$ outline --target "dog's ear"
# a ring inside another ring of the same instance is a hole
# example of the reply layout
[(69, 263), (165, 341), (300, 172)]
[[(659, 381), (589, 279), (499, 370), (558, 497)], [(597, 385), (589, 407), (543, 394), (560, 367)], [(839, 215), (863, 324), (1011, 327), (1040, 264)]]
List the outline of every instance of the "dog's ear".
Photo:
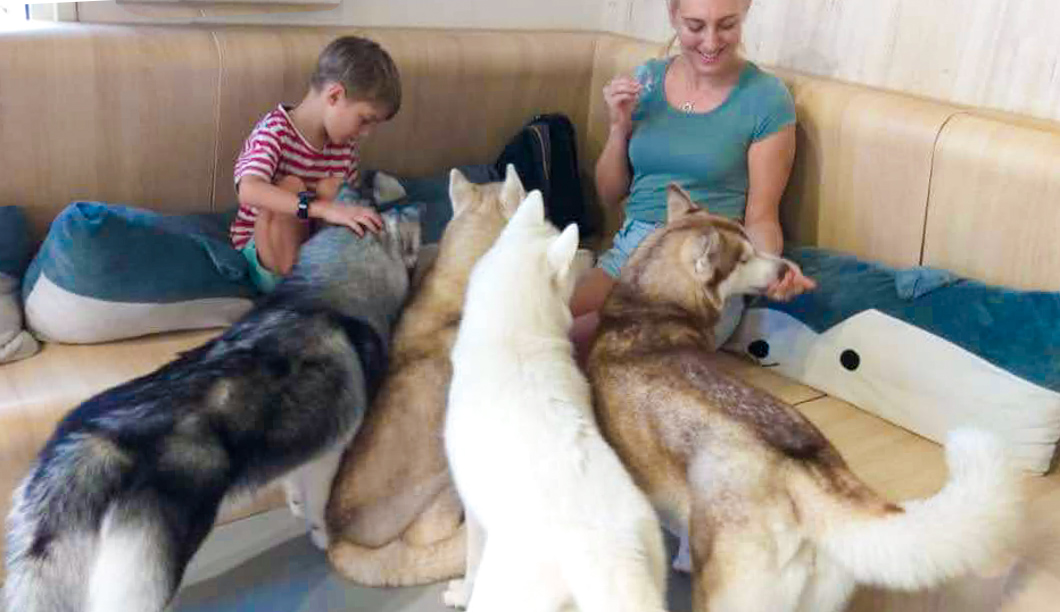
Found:
[(509, 222), (512, 225), (537, 225), (544, 222), (544, 206), (542, 194), (539, 190), (534, 190), (529, 193), (519, 206)]
[(461, 213), (471, 199), (473, 186), (461, 172), (457, 168), (453, 168), (450, 173), (449, 190), (449, 197), (453, 207), (453, 214), (455, 216)]
[(694, 203), (690, 195), (681, 187), (676, 183), (670, 183), (667, 187), (667, 223), (672, 223), (685, 216), (702, 209)]
[(421, 237), (422, 233), (418, 209), (391, 209), (381, 214), (386, 230), (385, 236), (396, 242), (396, 246), (408, 270), (413, 270), (416, 266), (417, 260), (421, 245)]
[(552, 240), (547, 251), (547, 257), (550, 268), (558, 277), (564, 277), (569, 271), (578, 247), (579, 239), (579, 232), (576, 224), (570, 223), (560, 235)]
[(511, 217), (521, 202), (525, 199), (527, 195), (524, 187), (513, 164), (506, 165), (506, 176), (501, 191), (501, 200), (503, 211), (506, 217)]
[(685, 249), (688, 257), (686, 261), (691, 260), (694, 272), (696, 276), (705, 278), (711, 275), (713, 267), (712, 261), (717, 253), (721, 240), (719, 233), (715, 228), (710, 227), (702, 233), (695, 235), (686, 242)]

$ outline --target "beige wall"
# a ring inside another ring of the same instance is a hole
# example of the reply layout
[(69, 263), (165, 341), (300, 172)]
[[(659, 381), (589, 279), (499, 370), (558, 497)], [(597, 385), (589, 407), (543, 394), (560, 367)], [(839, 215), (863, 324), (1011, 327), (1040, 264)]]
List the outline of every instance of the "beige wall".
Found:
[[(754, 61), (834, 78), (956, 102), (1060, 120), (1060, 0), (755, 0), (745, 33), (745, 45)], [(624, 5), (613, 12), (615, 31), (641, 38), (666, 40), (671, 33), (663, 0), (613, 0)]]
[[(755, 0), (744, 38), (749, 56), (760, 63), (959, 103), (1060, 120), (1060, 0)], [(197, 18), (193, 21), (249, 23), (486, 28), (604, 30), (652, 40), (666, 40), (671, 32), (663, 0), (342, 0), (338, 7), (327, 11)], [(82, 21), (122, 21), (146, 19), (113, 2), (81, 3), (80, 13)], [(165, 21), (154, 16), (149, 21)]]
[(149, 13), (149, 9), (119, 5), (113, 1), (80, 3), (80, 17), (83, 22), (101, 22), (149, 21), (159, 23), (189, 21), (219, 23), (308, 25), (333, 25), (525, 29), (602, 30), (602, 0), (340, 0), (339, 6), (330, 10), (251, 15), (190, 17), (182, 14), (169, 18)]

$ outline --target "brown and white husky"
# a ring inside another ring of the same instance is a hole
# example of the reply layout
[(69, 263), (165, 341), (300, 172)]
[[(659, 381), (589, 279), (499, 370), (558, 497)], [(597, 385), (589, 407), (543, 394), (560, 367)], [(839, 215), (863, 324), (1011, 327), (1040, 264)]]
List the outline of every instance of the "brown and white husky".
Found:
[(818, 429), (792, 407), (712, 366), (714, 322), (729, 295), (760, 293), (793, 263), (757, 252), (740, 225), (698, 208), (678, 186), (668, 188), (668, 222), (635, 251), (601, 312), (599, 332), (590, 349), (587, 366), (596, 401), (595, 409), (601, 429), (669, 527), (690, 537), (694, 578), (694, 605), (696, 612), (831, 612), (842, 608), (858, 582), (910, 590), (931, 586), (995, 561), (1008, 542), (1021, 508), (1017, 483), (998, 441), (979, 431), (952, 432), (946, 448), (951, 480), (930, 499), (895, 504), (883, 499), (853, 474), (837, 451)]

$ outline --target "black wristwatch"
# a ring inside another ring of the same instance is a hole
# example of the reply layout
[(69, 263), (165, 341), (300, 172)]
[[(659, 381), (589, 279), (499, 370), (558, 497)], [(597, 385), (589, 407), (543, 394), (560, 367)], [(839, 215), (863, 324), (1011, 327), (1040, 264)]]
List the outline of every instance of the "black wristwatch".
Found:
[(300, 219), (305, 220), (309, 220), (309, 209), (311, 204), (315, 198), (315, 193), (308, 191), (305, 191), (298, 193), (298, 206), (296, 215)]

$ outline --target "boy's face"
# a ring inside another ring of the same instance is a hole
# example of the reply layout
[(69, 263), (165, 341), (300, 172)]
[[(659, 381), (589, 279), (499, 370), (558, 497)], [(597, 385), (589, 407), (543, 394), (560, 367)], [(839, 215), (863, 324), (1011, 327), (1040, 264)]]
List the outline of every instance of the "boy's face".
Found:
[(347, 97), (344, 88), (340, 85), (332, 83), (328, 85), (326, 96), (327, 105), (324, 120), (325, 129), (329, 140), (336, 144), (343, 144), (367, 136), (377, 124), (384, 122), (388, 119), (388, 109), (378, 103), (354, 100)]

